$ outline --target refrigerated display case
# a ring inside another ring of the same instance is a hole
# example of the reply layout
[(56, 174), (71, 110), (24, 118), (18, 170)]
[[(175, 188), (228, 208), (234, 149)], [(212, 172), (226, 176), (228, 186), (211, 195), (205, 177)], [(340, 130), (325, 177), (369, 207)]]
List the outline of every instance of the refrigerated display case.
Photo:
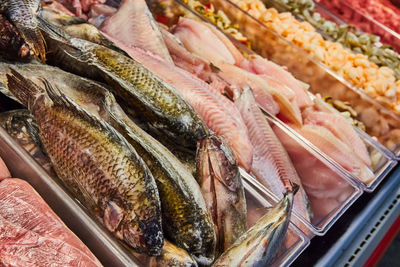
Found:
[[(377, 257), (376, 248), (384, 248), (386, 240), (398, 229), (398, 219), (400, 212), (400, 166), (396, 167), (400, 152), (400, 143), (394, 141), (394, 146), (387, 149), (376, 140), (364, 132), (357, 131), (370, 150), (381, 155), (382, 161), (373, 168), (374, 180), (369, 184), (362, 184), (356, 176), (350, 174), (334, 161), (277, 118), (267, 113), (265, 114), (269, 121), (280, 129), (326, 167), (352, 188), (351, 192), (343, 202), (320, 221), (306, 224), (296, 213), (289, 229), (289, 234), (295, 237), (285, 251), (282, 250), (273, 265), (278, 266), (303, 266), (307, 265), (330, 266), (361, 264), (372, 261)], [(72, 197), (59, 181), (51, 177), (0, 127), (0, 154), (15, 176), (28, 180), (62, 219), (85, 243), (105, 266), (131, 266), (140, 265), (136, 256), (107, 232), (76, 199)], [(278, 46), (271, 45), (257, 52), (279, 62), (288, 64), (289, 70), (311, 84), (315, 92), (328, 95), (338, 95), (345, 94), (347, 100), (352, 99), (352, 103), (362, 112), (364, 108), (375, 108), (382, 119), (393, 120), (390, 130), (396, 130), (399, 126), (399, 117), (344, 80), (337, 76), (325, 66), (273, 33), (267, 31), (262, 24), (243, 13), (244, 18), (250, 21), (261, 30), (254, 35), (265, 34)], [(279, 199), (267, 190), (250, 175), (244, 172), (242, 175), (248, 199), (255, 206), (248, 206), (249, 210), (258, 210), (276, 203)], [(0, 96), (0, 111), (8, 110), (13, 104)], [(289, 51), (294, 61), (289, 63), (282, 55)], [(298, 226), (299, 220), (301, 226), (307, 226), (307, 231)], [(231, 12), (242, 12), (232, 8)], [(224, 6), (229, 1), (222, 1)], [(310, 67), (305, 71), (304, 66)], [(179, 1), (184, 6), (188, 8), (184, 3)], [(189, 8), (190, 12), (197, 13)]]

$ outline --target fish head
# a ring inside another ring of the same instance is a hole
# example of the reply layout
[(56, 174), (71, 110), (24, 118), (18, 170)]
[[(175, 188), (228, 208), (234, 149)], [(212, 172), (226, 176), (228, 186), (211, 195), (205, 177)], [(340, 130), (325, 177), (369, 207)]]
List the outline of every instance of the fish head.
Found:
[(126, 243), (134, 248), (139, 252), (146, 251), (148, 255), (152, 256), (156, 256), (160, 255), (164, 244), (164, 239), (160, 221), (157, 218), (152, 221), (146, 222), (142, 221), (136, 222), (129, 221), (124, 225), (122, 233), (123, 235), (123, 239)]
[[(198, 145), (197, 156), (196, 155), (197, 163), (197, 168), (199, 171), (199, 175), (210, 173), (229, 189), (231, 191), (235, 192), (237, 189), (242, 187), (238, 165), (235, 157), (231, 148), (224, 142), (222, 138), (215, 135), (211, 135), (198, 141)], [(200, 176), (199, 179), (203, 179)]]

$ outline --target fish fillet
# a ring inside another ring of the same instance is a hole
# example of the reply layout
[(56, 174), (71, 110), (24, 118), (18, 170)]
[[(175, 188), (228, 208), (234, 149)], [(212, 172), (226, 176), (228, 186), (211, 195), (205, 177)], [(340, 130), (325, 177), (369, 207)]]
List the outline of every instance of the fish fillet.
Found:
[(350, 148), (327, 129), (324, 127), (316, 125), (305, 125), (300, 129), (298, 129), (298, 132), (312, 143), (328, 156), (334, 160), (339, 164), (345, 169), (352, 173), (362, 180), (363, 182), (367, 183), (373, 179), (374, 175), (370, 169), (356, 156)]
[(226, 62), (231, 64), (235, 64), (236, 60), (224, 43), (224, 42), (219, 39), (209, 27), (205, 26), (205, 24), (186, 18), (181, 17), (175, 27), (173, 31), (174, 35), (178, 37), (183, 44), (188, 50), (205, 59), (209, 62), (216, 64), (219, 62)]
[[(250, 140), (254, 148), (253, 161), (251, 172), (255, 175), (257, 179), (277, 196), (281, 198), (286, 188), (291, 188), (291, 182), (301, 185), (301, 182), (293, 166), (287, 153), (271, 128), (266, 118), (256, 104), (251, 91), (247, 88), (235, 102), (241, 113), (249, 132)], [(307, 198), (303, 188), (295, 195), (294, 208), (301, 216), (308, 220), (310, 219), (307, 209)]]
[(319, 111), (308, 110), (303, 113), (305, 117), (305, 123), (308, 124), (323, 126), (329, 130), (338, 138), (343, 142), (350, 148), (352, 149), (353, 153), (363, 161), (367, 166), (371, 166), (371, 160), (369, 154), (365, 145), (361, 139), (350, 124), (341, 116), (336, 114)]
[(134, 45), (146, 50), (148, 50), (155, 54), (159, 55), (168, 62), (173, 63), (158, 26), (147, 6), (145, 0), (123, 0), (119, 9), (114, 15), (106, 19), (101, 26), (100, 30), (128, 45)]
[(287, 71), (282, 67), (259, 56), (254, 56), (246, 63), (242, 63), (241, 67), (242, 67), (249, 71), (259, 75), (264, 74), (269, 76), (277, 81), (282, 83), (287, 86), (295, 92), (296, 96), (296, 101), (300, 108), (311, 106), (313, 103), (307, 92), (299, 81), (298, 81)]
[(342, 178), (331, 169), (323, 163), (290, 137), (282, 130), (278, 127), (274, 126), (272, 128), (289, 155), (300, 178), (303, 186), (309, 198), (313, 210), (330, 210), (324, 214), (314, 214), (313, 222), (317, 221), (326, 215), (336, 207), (324, 207), (324, 201), (318, 201), (328, 198), (337, 200), (337, 203), (342, 203), (348, 196), (348, 192), (352, 191), (352, 188), (347, 181)]

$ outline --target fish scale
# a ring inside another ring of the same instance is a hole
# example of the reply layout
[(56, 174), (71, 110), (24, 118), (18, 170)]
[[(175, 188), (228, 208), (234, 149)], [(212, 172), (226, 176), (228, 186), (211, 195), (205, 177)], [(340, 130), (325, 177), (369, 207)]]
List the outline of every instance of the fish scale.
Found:
[(107, 80), (115, 94), (122, 100), (128, 113), (132, 108), (138, 113), (152, 126), (172, 139), (177, 143), (188, 147), (195, 148), (198, 140), (205, 136), (208, 132), (208, 128), (194, 110), (174, 88), (164, 82), (137, 62), (111, 49), (81, 39), (71, 38), (63, 31), (46, 22), (43, 18), (39, 17), (41, 28), (47, 42), (49, 50), (54, 51), (52, 63), (64, 69), (90, 78)]
[[(16, 72), (12, 70), (13, 76), (7, 74), (9, 90), (25, 105), (30, 109), (38, 124), (43, 144), (52, 162), (58, 177), (74, 192), (76, 197), (87, 207), (98, 213), (107, 228), (137, 251), (146, 253), (150, 255), (160, 255), (163, 244), (163, 235), (161, 225), (161, 211), (158, 193), (154, 179), (150, 171), (131, 145), (114, 129), (105, 122), (91, 115), (77, 106), (68, 98), (52, 89), (49, 83), (45, 82), (47, 94), (39, 87)], [(98, 146), (93, 146), (94, 141)]]

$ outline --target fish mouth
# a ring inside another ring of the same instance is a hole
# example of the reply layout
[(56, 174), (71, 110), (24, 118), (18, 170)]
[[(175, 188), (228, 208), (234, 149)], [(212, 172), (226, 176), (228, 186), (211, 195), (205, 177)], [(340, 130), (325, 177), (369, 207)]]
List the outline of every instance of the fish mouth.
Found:
[(129, 224), (124, 227), (123, 236), (123, 240), (129, 245), (139, 252), (148, 254), (150, 256), (158, 256), (161, 254), (162, 248), (164, 244), (164, 239), (161, 224), (157, 218), (149, 222), (140, 221), (137, 223)]

